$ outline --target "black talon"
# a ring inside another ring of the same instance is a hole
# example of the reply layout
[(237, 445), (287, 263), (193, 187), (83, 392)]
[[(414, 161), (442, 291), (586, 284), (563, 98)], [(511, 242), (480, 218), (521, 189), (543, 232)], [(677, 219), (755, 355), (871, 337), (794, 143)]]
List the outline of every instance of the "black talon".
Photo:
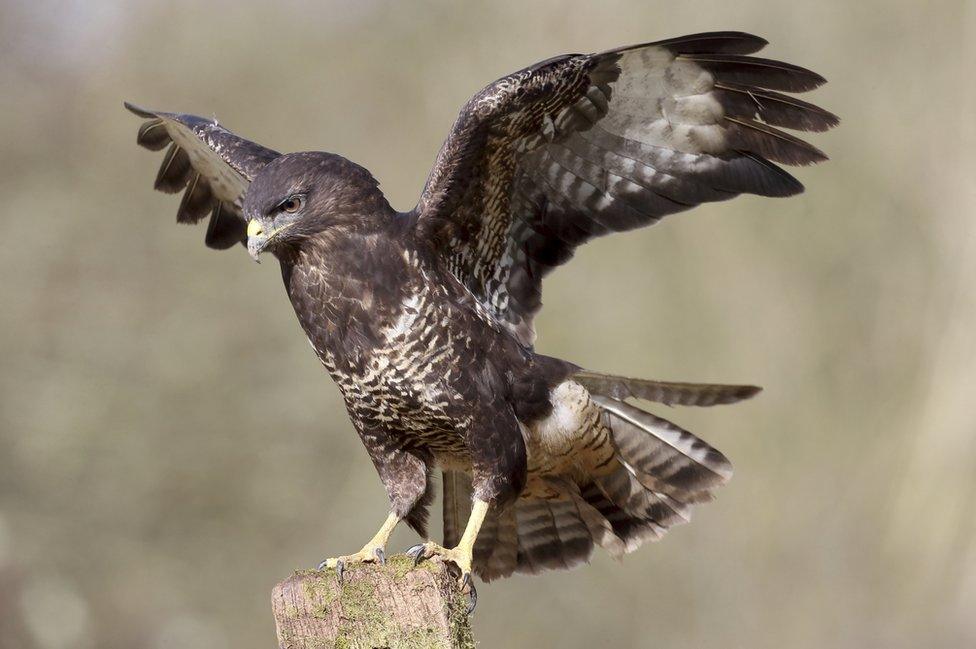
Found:
[(408, 556), (412, 557), (414, 560), (414, 568), (425, 558), (424, 553), (425, 548), (424, 544), (418, 544), (409, 548), (405, 553)]
[(471, 615), (475, 610), (478, 600), (477, 591), (470, 573), (465, 573), (462, 578), (461, 587), (462, 593), (466, 586), (469, 590), (469, 602), (466, 614)]
[(321, 571), (325, 569), (327, 567), (328, 559), (326, 559), (319, 563), (317, 567), (317, 570)]
[(378, 561), (381, 565), (386, 565), (385, 551), (381, 548), (376, 548), (374, 553)]
[(344, 570), (345, 566), (343, 561), (339, 558), (336, 565), (336, 573), (339, 584), (342, 584), (343, 580)]
[(405, 550), (405, 554), (412, 557), (418, 552), (422, 550), (425, 544), (417, 544)]

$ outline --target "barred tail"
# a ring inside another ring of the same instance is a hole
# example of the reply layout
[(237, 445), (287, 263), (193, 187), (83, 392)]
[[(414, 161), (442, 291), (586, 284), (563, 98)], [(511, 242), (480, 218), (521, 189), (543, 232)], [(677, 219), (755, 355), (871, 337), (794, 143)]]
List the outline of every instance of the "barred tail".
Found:
[(616, 453), (616, 463), (606, 475), (594, 475), (591, 483), (583, 487), (582, 495), (610, 524), (630, 553), (646, 541), (659, 539), (671, 526), (690, 521), (692, 505), (710, 501), (716, 488), (726, 483), (732, 476), (732, 465), (723, 454), (690, 432), (666, 420), (624, 401), (628, 397), (637, 397), (668, 404), (703, 406), (732, 403), (755, 395), (761, 390), (756, 386), (678, 383), (634, 379), (584, 372), (574, 377), (590, 391), (593, 402), (601, 408), (605, 422), (609, 426)]
[[(591, 418), (593, 430), (580, 431), (581, 442), (603, 439), (612, 446), (612, 461), (602, 466), (580, 466), (576, 474), (545, 478), (556, 498), (522, 498), (505, 510), (490, 514), (475, 547), (475, 570), (485, 581), (518, 572), (535, 573), (549, 569), (568, 569), (588, 560), (598, 545), (617, 558), (636, 549), (645, 542), (659, 539), (672, 526), (690, 521), (692, 505), (711, 500), (713, 491), (732, 477), (732, 465), (725, 456), (693, 434), (664, 419), (622, 400), (632, 396), (685, 405), (708, 405), (733, 402), (755, 395), (760, 389), (750, 386), (668, 383), (585, 373), (572, 378), (589, 389), (590, 407), (598, 410), (598, 417)], [(462, 473), (445, 472), (445, 544), (453, 544), (460, 535), (470, 507), (470, 479)]]
[(699, 406), (703, 407), (717, 405), (731, 404), (755, 396), (763, 388), (749, 385), (689, 383), (630, 378), (583, 370), (573, 375), (573, 379), (585, 387), (593, 394), (621, 401), (628, 398), (637, 398), (668, 405)]
[[(521, 498), (504, 510), (489, 512), (476, 540), (473, 567), (476, 574), (485, 581), (506, 577), (515, 572), (535, 574), (549, 569), (569, 569), (587, 561), (596, 545), (607, 544), (610, 551), (619, 556), (624, 553), (624, 543), (613, 533), (610, 523), (580, 496), (578, 489), (572, 485), (573, 494), (563, 499)], [(466, 474), (455, 471), (444, 471), (444, 546), (451, 547), (458, 542), (470, 509), (471, 480)]]
[(604, 410), (617, 451), (617, 462), (608, 475), (595, 476), (581, 493), (606, 519), (625, 546), (627, 552), (632, 552), (645, 542), (660, 539), (670, 527), (690, 521), (692, 505), (712, 500), (713, 490), (727, 482), (732, 477), (732, 465), (724, 455), (691, 433), (668, 421), (621, 401), (594, 394), (593, 400)]

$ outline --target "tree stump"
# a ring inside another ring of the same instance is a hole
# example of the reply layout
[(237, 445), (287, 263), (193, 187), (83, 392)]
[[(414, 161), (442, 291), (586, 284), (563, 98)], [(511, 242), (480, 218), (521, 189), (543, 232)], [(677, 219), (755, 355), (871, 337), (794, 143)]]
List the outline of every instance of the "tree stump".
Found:
[(341, 585), (333, 569), (299, 571), (275, 587), (272, 594), (273, 610), (280, 649), (428, 649), (469, 649), (475, 647), (467, 613), (468, 597), (459, 590), (457, 579), (450, 568), (436, 557), (415, 567), (412, 559), (403, 554), (388, 558), (386, 565), (363, 564), (346, 567)]

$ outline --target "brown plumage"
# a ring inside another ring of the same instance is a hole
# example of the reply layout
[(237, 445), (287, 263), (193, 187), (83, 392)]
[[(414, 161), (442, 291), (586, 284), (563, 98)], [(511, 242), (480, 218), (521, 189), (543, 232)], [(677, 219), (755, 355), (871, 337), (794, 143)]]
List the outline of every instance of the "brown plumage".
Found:
[(704, 202), (726, 200), (742, 193), (787, 197), (803, 190), (799, 182), (775, 164), (803, 165), (825, 160), (823, 152), (780, 128), (822, 132), (838, 123), (831, 113), (786, 94), (814, 89), (824, 78), (797, 66), (752, 56), (766, 41), (738, 32), (718, 32), (620, 48), (592, 55), (559, 55), (487, 85), (465, 105), (438, 155), (416, 208), (400, 214), (392, 209), (367, 170), (330, 153), (280, 154), (233, 135), (213, 120), (128, 107), (145, 119), (137, 142), (152, 151), (169, 147), (155, 182), (159, 191), (184, 192), (177, 221), (195, 223), (210, 213), (206, 244), (222, 249), (242, 241), (253, 256), (269, 250), (279, 259), (288, 296), (315, 351), (343, 393), (349, 413), (389, 493), (392, 516), (365, 549), (335, 562), (379, 559), (390, 529), (402, 518), (423, 534), (434, 468), (443, 469), (445, 544), (459, 547), (437, 550), (486, 579), (578, 565), (599, 545), (617, 557), (689, 519), (691, 505), (707, 501), (732, 474), (725, 456), (687, 431), (628, 402), (634, 398), (671, 405), (708, 406), (750, 398), (759, 388), (631, 379), (594, 372), (534, 352), (534, 317), (541, 306), (541, 280), (593, 237), (641, 227)]

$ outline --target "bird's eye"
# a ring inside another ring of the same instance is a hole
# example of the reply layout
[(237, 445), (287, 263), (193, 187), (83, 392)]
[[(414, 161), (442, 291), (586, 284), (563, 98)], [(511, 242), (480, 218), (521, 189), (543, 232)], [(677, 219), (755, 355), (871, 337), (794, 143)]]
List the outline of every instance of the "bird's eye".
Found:
[(299, 211), (303, 207), (304, 199), (300, 196), (292, 196), (283, 201), (279, 206), (279, 210), (288, 213), (294, 213)]

